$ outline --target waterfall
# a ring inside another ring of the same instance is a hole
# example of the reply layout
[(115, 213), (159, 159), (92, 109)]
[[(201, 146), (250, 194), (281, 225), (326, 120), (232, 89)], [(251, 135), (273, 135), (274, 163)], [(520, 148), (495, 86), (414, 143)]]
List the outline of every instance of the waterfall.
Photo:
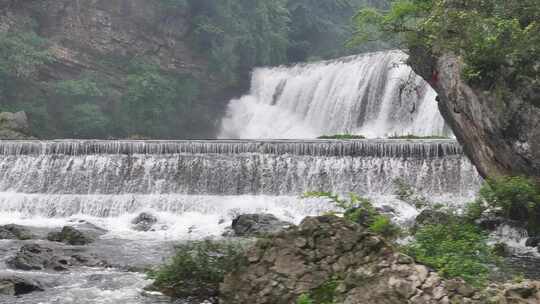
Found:
[(90, 194), (94, 195), (143, 194), (224, 195), (300, 195), (306, 191), (333, 191), (338, 193), (387, 194), (392, 193), (392, 179), (400, 178), (430, 194), (443, 194), (448, 193), (463, 194), (478, 183), (474, 168), (464, 155), (460, 146), (453, 140), (427, 140), (423, 141), (377, 140), (344, 141), (322, 140), (299, 141), (151, 141), (147, 142), (125, 141), (101, 141), (1, 142), (0, 147), (0, 191), (12, 193), (45, 194)]
[(227, 114), (222, 123), (220, 138), (313, 138), (323, 135), (346, 133), (360, 134), (372, 138), (386, 137), (392, 135), (449, 136), (451, 134), (438, 110), (435, 91), (405, 64), (407, 56), (398, 50), (360, 55), (333, 60), (287, 67), (260, 68), (253, 71), (250, 94), (230, 102)]

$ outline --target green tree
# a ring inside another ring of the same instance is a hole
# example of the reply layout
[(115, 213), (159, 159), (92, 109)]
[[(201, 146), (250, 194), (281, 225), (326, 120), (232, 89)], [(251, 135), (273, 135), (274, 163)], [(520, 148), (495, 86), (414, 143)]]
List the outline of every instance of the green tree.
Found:
[(465, 63), (464, 76), (473, 85), (488, 88), (501, 86), (513, 88), (519, 85), (534, 86), (540, 90), (539, 70), (536, 63), (540, 61), (540, 18), (540, 7), (536, 0), (476, 0), (464, 1), (454, 0), (450, 1), (438, 0), (399, 0), (393, 2), (388, 10), (365, 9), (360, 11), (355, 18), (357, 31), (350, 45), (356, 45), (376, 40), (394, 39), (401, 42), (404, 48), (411, 50), (424, 49), (434, 56), (449, 52), (461, 56)]
[(199, 93), (198, 83), (188, 76), (169, 74), (161, 70), (157, 65), (145, 62), (135, 62), (132, 66), (127, 77), (127, 90), (122, 99), (121, 110), (122, 121), (128, 135), (139, 135), (158, 138), (163, 137), (174, 137), (177, 132), (176, 128), (185, 128), (196, 119), (194, 102)]

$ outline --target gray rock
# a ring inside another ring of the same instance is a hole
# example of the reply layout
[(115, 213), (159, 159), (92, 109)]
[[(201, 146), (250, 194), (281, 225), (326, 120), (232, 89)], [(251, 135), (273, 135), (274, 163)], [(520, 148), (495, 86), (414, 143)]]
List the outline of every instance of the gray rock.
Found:
[(34, 237), (31, 231), (28, 229), (22, 226), (11, 224), (10, 225), (0, 226), (0, 239), (9, 239), (28, 240), (33, 238)]
[(148, 213), (142, 212), (144, 213), (139, 214), (136, 218), (132, 220), (132, 224), (133, 224), (132, 228), (137, 231), (149, 231), (151, 230), (153, 225), (157, 223), (158, 219), (153, 215)]
[(73, 227), (69, 226), (65, 226), (60, 232), (51, 232), (47, 237), (48, 241), (60, 242), (71, 245), (86, 245), (93, 242), (94, 238)]
[(395, 247), (382, 238), (371, 233), (366, 227), (335, 216), (307, 217), (299, 226), (294, 226), (280, 233), (261, 239), (246, 252), (246, 265), (227, 275), (220, 287), (220, 304), (241, 304), (296, 303), (299, 295), (312, 293), (329, 283), (335, 286), (334, 303), (359, 304), (383, 304), (426, 303), (441, 304), (450, 299), (455, 303), (485, 303), (473, 298), (478, 296), (477, 292), (460, 280), (452, 280), (451, 288), (447, 288), (444, 280), (433, 271), (422, 265), (416, 264), (413, 259), (396, 251)]
[(526, 244), (524, 244), (528, 247), (538, 247), (538, 246), (540, 243), (540, 237), (531, 237), (526, 240)]
[(9, 277), (0, 277), (0, 295), (17, 296), (26, 294), (38, 291), (44, 291), (40, 284), (36, 281), (18, 277), (11, 276)]
[(40, 270), (49, 269), (57, 271), (62, 271), (67, 270), (67, 262), (65, 263), (60, 259), (58, 257), (53, 249), (49, 247), (45, 247), (37, 244), (29, 244), (22, 246), (16, 256), (6, 262), (7, 264), (13, 268), (17, 269), (30, 271), (31, 270)]
[(25, 112), (19, 112), (15, 113), (7, 112), (0, 112), (0, 139), (13, 140), (30, 139), (29, 133), (29, 126), (27, 117)]
[(277, 218), (271, 214), (243, 214), (245, 215), (240, 215), (233, 220), (232, 224), (232, 228), (235, 236), (249, 237), (267, 234), (276, 233), (281, 231), (291, 226), (292, 224), (288, 222), (282, 221)]
[(15, 257), (7, 260), (6, 264), (12, 268), (29, 271), (34, 270), (43, 270), (66, 271), (70, 266), (107, 267), (108, 265), (106, 262), (92, 255), (88, 255), (81, 251), (74, 251), (61, 247), (40, 245), (41, 244), (24, 244), (17, 253)]

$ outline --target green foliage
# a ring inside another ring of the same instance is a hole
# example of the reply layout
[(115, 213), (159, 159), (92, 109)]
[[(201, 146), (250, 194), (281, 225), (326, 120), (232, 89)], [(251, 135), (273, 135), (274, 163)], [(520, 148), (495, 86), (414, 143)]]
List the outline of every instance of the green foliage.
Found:
[(257, 66), (281, 64), (287, 61), (286, 54), (288, 43), (287, 34), (288, 30), (289, 16), (285, 6), (285, 0), (268, 1), (264, 0), (191, 0), (189, 2), (194, 22), (194, 39), (199, 47), (209, 58), (213, 72), (229, 80), (231, 85), (235, 85), (238, 81), (240, 76), (247, 75), (253, 66)]
[(336, 299), (336, 290), (339, 285), (342, 281), (334, 278), (325, 282), (320, 286), (311, 291), (308, 295), (308, 293), (303, 294), (297, 299), (296, 304), (334, 304)]
[(352, 46), (374, 40), (385, 40), (388, 36), (402, 42), (407, 49), (426, 49), (435, 54), (451, 52), (461, 56), (465, 62), (464, 76), (470, 83), (488, 88), (497, 87), (502, 83), (511, 88), (524, 83), (539, 87), (537, 64), (540, 60), (540, 50), (537, 46), (540, 41), (540, 7), (537, 0), (482, 0), (460, 1), (430, 0), (399, 0), (393, 2), (391, 8), (385, 11), (370, 9), (361, 10), (355, 18), (357, 31), (351, 42)]
[(336, 296), (336, 290), (341, 282), (340, 280), (334, 278), (325, 282), (320, 286), (312, 291), (311, 292), (311, 296), (316, 304), (334, 304)]
[(0, 73), (18, 79), (26, 79), (35, 76), (40, 67), (51, 60), (51, 56), (46, 47), (45, 40), (33, 32), (5, 32), (0, 34)]
[(401, 233), (401, 229), (394, 224), (387, 218), (379, 213), (375, 208), (369, 199), (364, 198), (350, 192), (349, 199), (342, 199), (338, 195), (327, 192), (308, 192), (303, 195), (303, 197), (309, 197), (326, 198), (343, 212), (343, 217), (352, 222), (359, 223), (373, 232), (390, 239), (398, 237)]
[(303, 294), (299, 296), (296, 302), (296, 304), (315, 304), (315, 303), (308, 294)]
[(492, 253), (492, 249), (487, 243), (487, 235), (482, 232), (479, 228), (472, 224), (463, 222), (457, 219), (453, 219), (449, 224), (441, 224), (427, 225), (422, 227), (416, 232), (414, 241), (407, 246), (407, 253), (412, 256), (419, 262), (434, 268), (445, 278), (451, 278), (460, 277), (469, 283), (475, 286), (480, 286), (486, 283), (489, 272), (488, 265), (498, 262)]
[(474, 222), (476, 220), (481, 218), (481, 217), (488, 208), (484, 203), (482, 200), (476, 200), (472, 202), (471, 202), (466, 206), (464, 214), (465, 218), (469, 220), (470, 222)]
[(360, 139), (364, 139), (366, 138), (362, 135), (344, 134), (338, 134), (336, 135), (326, 135), (318, 137), (318, 139), (330, 139), (345, 140)]
[(401, 234), (401, 229), (390, 221), (389, 217), (378, 215), (373, 218), (372, 223), (369, 225), (369, 229), (373, 232), (387, 238), (392, 239), (397, 237)]
[(207, 298), (216, 296), (219, 289), (219, 285), (223, 280), (226, 273), (236, 270), (244, 264), (242, 253), (243, 249), (237, 245), (231, 244), (225, 244), (209, 241), (204, 241), (185, 244), (177, 248), (177, 251), (171, 262), (163, 266), (157, 270), (149, 273), (150, 278), (155, 279), (154, 286), (171, 296), (178, 298), (199, 297), (206, 300)]
[(513, 220), (523, 221), (527, 221), (530, 232), (540, 232), (540, 188), (533, 180), (523, 177), (500, 177), (498, 178), (488, 179), (480, 191), (480, 197), (488, 206), (496, 211), (500, 215)]
[(194, 114), (196, 108), (194, 104), (199, 92), (198, 83), (190, 77), (181, 75), (169, 74), (162, 71), (157, 65), (142, 61), (136, 61), (131, 66), (128, 72), (127, 79), (128, 88), (122, 99), (121, 112), (127, 134), (136, 134), (155, 138), (174, 137), (175, 129), (170, 127), (185, 128), (196, 118)]

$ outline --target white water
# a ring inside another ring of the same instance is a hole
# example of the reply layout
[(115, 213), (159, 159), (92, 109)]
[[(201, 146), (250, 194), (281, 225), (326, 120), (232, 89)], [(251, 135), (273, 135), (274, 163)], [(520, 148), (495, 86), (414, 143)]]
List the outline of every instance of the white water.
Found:
[(390, 51), (355, 56), (329, 61), (298, 65), (290, 67), (260, 68), (253, 71), (250, 94), (231, 101), (226, 116), (222, 122), (221, 138), (314, 138), (319, 136), (345, 133), (360, 134), (370, 138), (385, 137), (393, 135), (449, 136), (451, 134), (438, 110), (435, 91), (405, 64), (406, 55), (398, 51)]
[[(463, 202), (474, 196), (480, 182), (478, 174), (457, 143), (450, 140), (410, 141), (387, 141), (373, 140), (351, 141), (314, 140), (310, 141), (144, 141), (5, 141), (0, 144), (0, 223), (20, 222), (33, 225), (58, 226), (73, 218), (82, 218), (110, 230), (109, 237), (121, 237), (125, 239), (156, 238), (167, 240), (178, 239), (198, 239), (210, 236), (219, 236), (238, 213), (272, 213), (285, 220), (297, 223), (306, 216), (319, 214), (333, 207), (323, 200), (308, 200), (299, 198), (305, 191), (330, 191), (343, 194), (354, 192), (371, 197), (379, 204), (389, 204), (400, 210), (405, 221), (415, 213), (392, 198), (394, 179), (401, 178), (426, 194), (444, 201)], [(156, 214), (160, 220), (154, 232), (142, 233), (132, 231), (130, 221), (143, 210)]]

